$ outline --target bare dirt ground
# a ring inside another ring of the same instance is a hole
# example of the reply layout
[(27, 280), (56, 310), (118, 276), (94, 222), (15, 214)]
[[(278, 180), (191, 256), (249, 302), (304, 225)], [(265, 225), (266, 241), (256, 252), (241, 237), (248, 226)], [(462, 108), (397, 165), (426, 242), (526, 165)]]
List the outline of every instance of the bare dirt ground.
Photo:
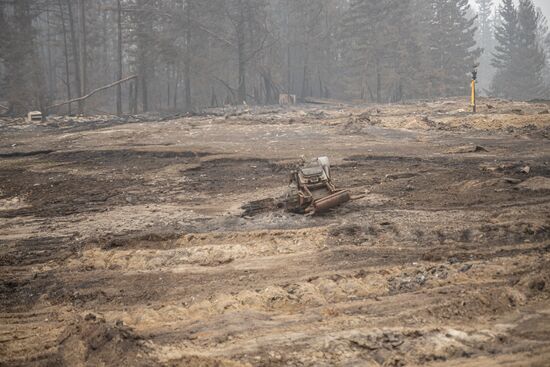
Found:
[[(21, 120), (0, 120), (0, 365), (273, 366), (411, 366), (548, 366), (550, 355), (550, 121), (549, 104), (483, 100), (478, 115), (467, 113), (467, 104), (455, 99), (438, 102), (375, 106), (323, 105), (217, 110), (215, 115), (170, 119), (54, 118), (43, 124), (28, 124)], [(288, 170), (303, 155), (310, 158), (320, 155), (330, 156), (337, 186), (349, 188), (355, 200), (322, 216), (307, 217), (285, 213), (277, 204), (286, 187)]]

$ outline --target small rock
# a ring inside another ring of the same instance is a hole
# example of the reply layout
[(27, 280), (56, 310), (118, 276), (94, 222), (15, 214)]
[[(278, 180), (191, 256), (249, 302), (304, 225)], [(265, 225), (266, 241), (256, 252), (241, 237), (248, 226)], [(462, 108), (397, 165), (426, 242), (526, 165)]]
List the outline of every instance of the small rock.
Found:
[(466, 272), (468, 271), (472, 268), (472, 264), (466, 264), (458, 271), (462, 272)]
[(426, 277), (422, 274), (420, 274), (416, 276), (415, 280), (419, 285), (423, 285), (426, 281)]
[(418, 175), (417, 173), (409, 172), (400, 172), (402, 173), (388, 174), (385, 176), (385, 180), (396, 180), (401, 179), (410, 178), (414, 177)]
[(85, 321), (95, 321), (97, 319), (96, 315), (92, 314), (93, 313), (89, 313), (84, 317)]
[(531, 281), (530, 281), (528, 285), (530, 289), (534, 290), (543, 291), (546, 285), (544, 280), (540, 279), (535, 279)]
[(520, 171), (521, 173), (528, 174), (530, 173), (530, 166), (527, 166), (523, 167)]

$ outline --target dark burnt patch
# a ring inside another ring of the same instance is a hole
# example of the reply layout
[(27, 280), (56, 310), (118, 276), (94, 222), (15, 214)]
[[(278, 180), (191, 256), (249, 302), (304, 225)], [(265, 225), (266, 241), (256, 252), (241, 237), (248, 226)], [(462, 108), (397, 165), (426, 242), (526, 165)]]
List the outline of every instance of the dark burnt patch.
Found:
[(208, 192), (213, 194), (240, 193), (250, 192), (260, 188), (279, 186), (285, 182), (286, 172), (280, 169), (278, 165), (268, 160), (260, 159), (231, 159), (225, 158), (203, 162), (200, 166), (186, 170), (184, 174), (188, 180), (186, 183), (186, 188), (193, 191)]

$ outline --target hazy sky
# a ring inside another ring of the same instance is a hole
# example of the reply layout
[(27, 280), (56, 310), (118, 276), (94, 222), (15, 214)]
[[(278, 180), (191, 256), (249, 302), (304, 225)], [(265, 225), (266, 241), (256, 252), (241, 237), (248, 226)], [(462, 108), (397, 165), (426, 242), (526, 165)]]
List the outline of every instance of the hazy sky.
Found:
[(550, 18), (550, 1), (548, 0), (535, 0), (535, 4), (542, 9), (544, 13), (547, 18)]
[(536, 6), (541, 8), (544, 14), (549, 21), (550, 19), (550, 0), (534, 0), (534, 2)]

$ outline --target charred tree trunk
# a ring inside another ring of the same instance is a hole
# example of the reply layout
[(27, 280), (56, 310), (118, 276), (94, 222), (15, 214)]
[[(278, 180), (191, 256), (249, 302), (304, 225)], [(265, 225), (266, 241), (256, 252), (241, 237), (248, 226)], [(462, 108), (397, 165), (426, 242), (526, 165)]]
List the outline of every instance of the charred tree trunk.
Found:
[(170, 66), (169, 63), (166, 67), (166, 85), (167, 89), (166, 106), (167, 109), (170, 109), (171, 103), (171, 97), (172, 93), (171, 88), (171, 77), (172, 71)]
[(46, 8), (46, 23), (47, 45), (47, 52), (48, 74), (48, 99), (55, 100), (55, 95), (56, 91), (55, 86), (56, 69), (53, 67), (52, 56), (52, 39), (50, 17), (50, 9), (48, 5)]
[(192, 36), (192, 30), (191, 23), (192, 11), (191, 7), (192, 3), (192, 0), (187, 0), (185, 4), (185, 10), (186, 26), (185, 30), (186, 46), (184, 61), (184, 72), (185, 94), (185, 111), (188, 112), (193, 109), (192, 102), (191, 68)]
[(301, 95), (302, 99), (306, 97), (307, 97), (308, 85), (309, 85), (308, 80), (308, 62), (309, 56), (308, 48), (306, 45), (304, 60), (303, 71), (302, 88)]
[(292, 90), (291, 71), (291, 48), (290, 44), (288, 44), (287, 49), (287, 94), (292, 94)]
[(244, 15), (244, 11), (243, 6), (241, 1), (239, 1), (239, 17), (237, 25), (237, 42), (238, 64), (238, 92), (239, 104), (245, 103), (246, 99), (246, 51), (245, 49), (246, 47), (244, 23), (245, 22)]
[(32, 25), (33, 17), (30, 0), (18, 0), (13, 3), (13, 13), (8, 17), (13, 17), (11, 25), (2, 19), (3, 28), (1, 32), (6, 34), (11, 38), (11, 42), (6, 43), (3, 52), (0, 56), (4, 62), (6, 73), (6, 88), (8, 92), (6, 96), (8, 101), (8, 114), (19, 115), (26, 113), (29, 109), (41, 106), (44, 98), (41, 80), (41, 72), (34, 44), (34, 34)]
[(377, 103), (381, 103), (381, 74), (379, 66), (379, 64), (377, 61), (376, 76), (376, 101)]
[[(122, 17), (121, 0), (117, 0), (117, 78), (118, 80), (122, 79), (123, 68), (122, 59)], [(116, 88), (116, 112), (118, 116), (122, 116), (122, 87), (119, 83)]]
[(239, 46), (239, 50), (238, 77), (238, 92), (239, 104), (243, 104), (246, 100), (246, 65), (243, 59), (244, 59), (243, 54), (244, 56), (243, 47), (242, 49), (240, 44)]
[(178, 63), (175, 67), (175, 80), (173, 98), (173, 109), (176, 110), (177, 108), (178, 93), (179, 85), (180, 72), (179, 69), (179, 65)]
[(149, 105), (148, 82), (151, 75), (149, 55), (153, 51), (149, 50), (154, 47), (150, 41), (153, 31), (151, 15), (146, 9), (149, 4), (148, 0), (138, 0), (137, 4), (138, 6), (137, 20), (135, 25), (137, 38), (137, 64), (138, 82), (135, 90), (141, 94), (142, 110), (144, 112), (149, 112)]
[[(81, 77), (81, 73), (80, 68), (78, 47), (77, 43), (74, 16), (72, 5), (72, 0), (66, 0), (67, 5), (68, 7), (70, 32), (73, 58), (73, 63), (77, 96), (78, 97), (82, 97)], [(83, 106), (82, 102), (78, 102), (78, 113), (81, 114), (83, 113)]]
[[(87, 38), (86, 15), (86, 0), (79, 0), (80, 16), (80, 53), (81, 81), (81, 87), (80, 96), (84, 96), (87, 92)], [(85, 102), (82, 101), (82, 113), (84, 113), (85, 106)]]
[[(60, 19), (62, 28), (63, 38), (64, 54), (65, 66), (66, 80), (65, 80), (67, 92), (67, 100), (72, 100), (71, 89), (70, 70), (69, 53), (66, 27), (63, 7), (62, 0), (58, 0), (58, 4), (60, 12)], [(72, 112), (72, 104), (68, 104), (68, 110), (69, 116)]]

